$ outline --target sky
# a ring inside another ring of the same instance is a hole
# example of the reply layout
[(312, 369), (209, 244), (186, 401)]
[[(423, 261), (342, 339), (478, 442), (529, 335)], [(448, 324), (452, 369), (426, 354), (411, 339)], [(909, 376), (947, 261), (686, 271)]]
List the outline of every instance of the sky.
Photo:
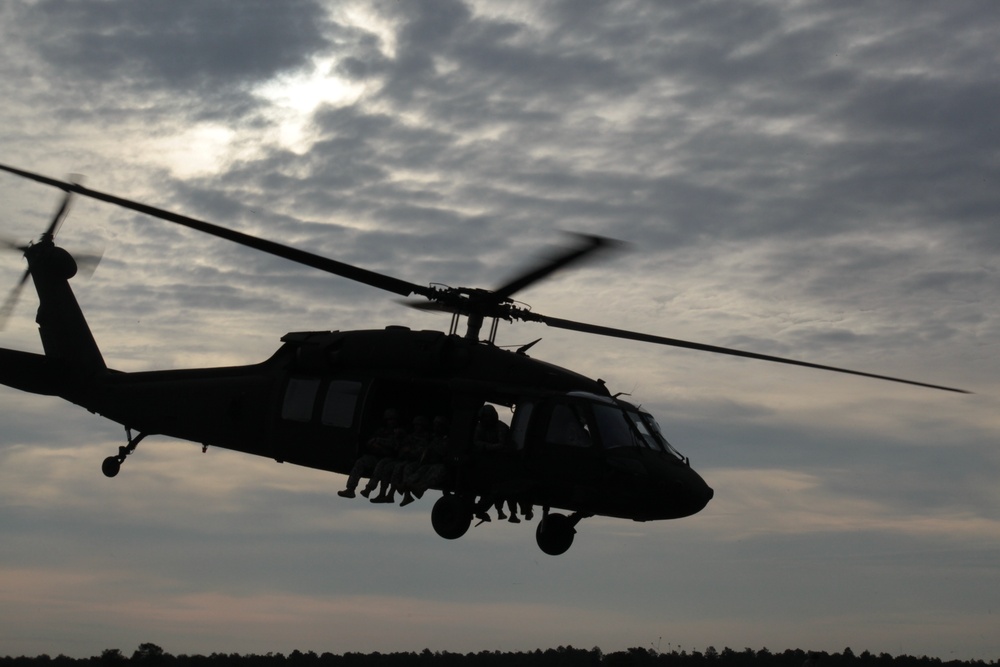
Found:
[[(440, 539), (430, 526), (431, 497), (402, 509), (338, 498), (344, 477), (151, 436), (111, 480), (100, 475), (100, 462), (125, 442), (122, 428), (65, 402), (0, 387), (0, 655), (92, 655), (153, 641), (169, 653), (529, 650), (561, 646), (701, 651), (708, 647), (873, 651), (963, 659), (1000, 657), (1000, 223), (999, 4), (983, 1), (846, 3), (799, 1), (683, 2), (233, 1), (17, 0), (0, 5), (0, 162), (60, 179), (79, 173), (86, 185), (418, 283), (494, 288), (578, 231), (624, 240), (627, 247), (519, 292), (516, 298), (547, 315), (960, 387), (967, 395), (561, 331), (528, 322), (502, 326), (498, 343), (517, 346), (541, 337), (531, 355), (603, 380), (658, 416), (669, 438), (715, 490), (715, 499), (698, 516), (645, 524), (597, 517), (582, 521), (570, 552), (551, 558), (537, 550), (533, 523), (482, 525), (455, 542)], [(58, 239), (74, 253), (104, 252), (94, 276), (72, 283), (109, 366), (123, 371), (246, 364), (268, 358), (286, 331), (376, 328), (392, 324), (445, 331), (447, 316), (400, 307), (395, 296), (101, 203), (77, 199)], [(2, 174), (0, 234), (23, 243), (41, 234), (59, 203), (59, 191)], [(0, 338), (1, 347), (41, 352), (29, 288)], [(14, 253), (0, 255), (0, 287), (17, 282), (25, 261)]]

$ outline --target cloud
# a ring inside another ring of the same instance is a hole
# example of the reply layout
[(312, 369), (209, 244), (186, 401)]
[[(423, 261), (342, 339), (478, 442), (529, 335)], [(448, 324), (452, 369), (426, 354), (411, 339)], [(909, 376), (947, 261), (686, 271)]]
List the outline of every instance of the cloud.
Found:
[[(323, 30), (326, 21), (325, 11), (314, 2), (298, 2), (279, 8), (259, 4), (252, 8), (240, 3), (217, 3), (209, 7), (196, 2), (159, 3), (144, 8), (116, 1), (67, 6), (51, 1), (22, 5), (11, 11), (13, 20), (22, 28), (21, 37), (48, 66), (59, 72), (64, 81), (74, 81), (76, 92), (95, 100), (112, 93), (128, 102), (142, 95), (164, 99), (164, 93), (190, 101), (200, 97), (203, 111), (217, 116), (223, 112), (217, 105), (227, 103), (227, 115), (246, 107), (244, 113), (256, 106), (249, 92), (253, 85), (307, 65), (311, 54), (329, 45)], [(208, 105), (205, 96), (213, 98)]]

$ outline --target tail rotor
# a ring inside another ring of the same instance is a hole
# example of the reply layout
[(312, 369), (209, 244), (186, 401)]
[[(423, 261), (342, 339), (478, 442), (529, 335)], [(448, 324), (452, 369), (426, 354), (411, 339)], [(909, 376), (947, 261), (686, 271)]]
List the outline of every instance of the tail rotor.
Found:
[[(69, 211), (73, 197), (73, 192), (67, 191), (62, 199), (58, 208), (47, 228), (35, 243), (41, 244), (46, 243), (52, 244)], [(4, 330), (20, 299), (24, 287), (30, 275), (30, 269), (25, 269), (21, 276), (0, 307), (0, 331)], [(0, 250), (16, 251), (24, 254), (34, 243), (29, 243), (25, 245), (6, 238), (0, 238)], [(100, 260), (100, 256), (81, 256), (79, 261), (87, 266), (88, 272), (92, 273), (97, 264)], [(80, 183), (80, 176), (73, 176), (72, 183)]]

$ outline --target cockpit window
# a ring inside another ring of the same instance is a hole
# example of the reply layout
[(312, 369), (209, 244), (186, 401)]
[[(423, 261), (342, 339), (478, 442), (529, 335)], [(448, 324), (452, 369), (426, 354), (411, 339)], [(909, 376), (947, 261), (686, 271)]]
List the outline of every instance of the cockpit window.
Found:
[(626, 411), (625, 413), (631, 423), (638, 433), (640, 444), (655, 451), (664, 451), (659, 441), (653, 434), (650, 429), (637, 412)]
[(624, 409), (618, 406), (595, 404), (593, 408), (598, 428), (604, 447), (608, 449), (623, 447), (640, 447), (659, 452), (666, 452), (678, 458), (682, 458), (664, 438), (658, 425), (651, 415), (631, 409)]
[(583, 447), (588, 447), (592, 444), (592, 440), (585, 416), (573, 406), (564, 404), (558, 404), (553, 407), (546, 435), (546, 441), (553, 444)]
[(617, 407), (608, 405), (593, 405), (594, 412), (604, 448), (632, 447), (639, 446), (637, 434), (630, 425), (621, 409)]
[(641, 413), (642, 418), (649, 426), (652, 434), (667, 452), (675, 456), (679, 459), (683, 459), (683, 457), (664, 437), (660, 426), (654, 417), (648, 413)]

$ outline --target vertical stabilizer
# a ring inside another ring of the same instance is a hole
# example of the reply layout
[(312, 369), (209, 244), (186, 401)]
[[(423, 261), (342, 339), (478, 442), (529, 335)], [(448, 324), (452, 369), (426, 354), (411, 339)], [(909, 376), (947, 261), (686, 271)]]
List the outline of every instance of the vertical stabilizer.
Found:
[(77, 272), (76, 262), (68, 252), (56, 246), (49, 240), (44, 240), (29, 247), (25, 253), (40, 303), (36, 319), (46, 357), (68, 372), (74, 380), (87, 381), (108, 369), (68, 282)]

